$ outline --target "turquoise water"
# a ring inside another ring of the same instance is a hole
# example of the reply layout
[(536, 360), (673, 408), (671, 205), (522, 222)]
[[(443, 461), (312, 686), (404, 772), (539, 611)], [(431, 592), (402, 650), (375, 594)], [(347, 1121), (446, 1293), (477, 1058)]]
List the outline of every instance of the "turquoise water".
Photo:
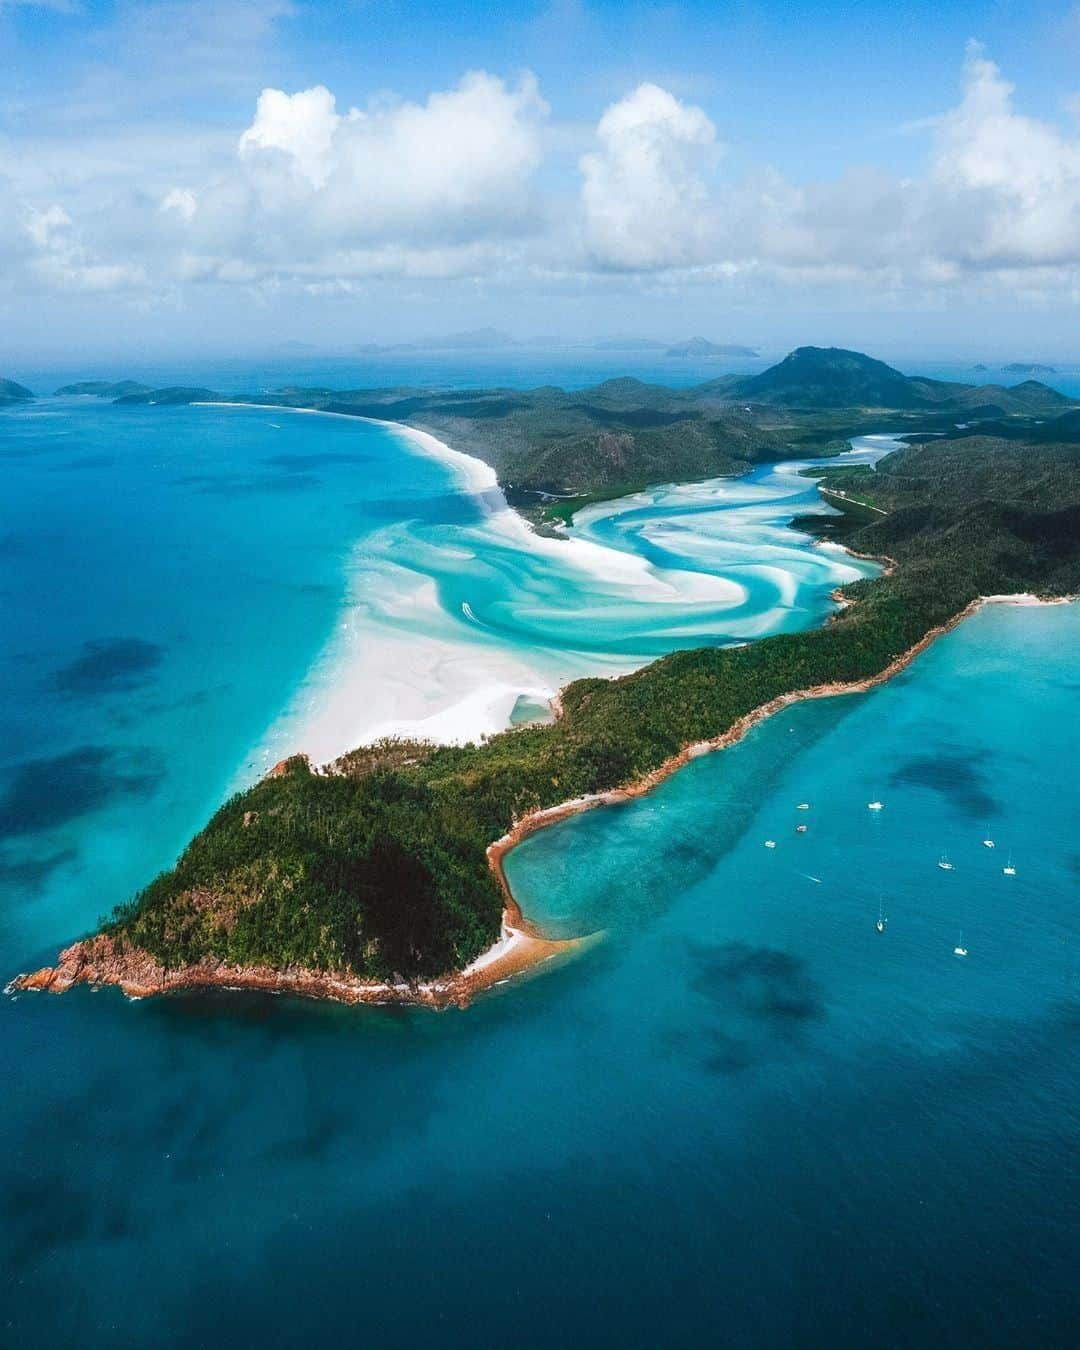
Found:
[[(326, 759), (383, 730), (473, 735), (505, 726), (519, 697), (547, 698), (568, 678), (600, 668), (627, 669), (679, 644), (736, 642), (760, 627), (773, 631), (815, 623), (830, 609), (829, 588), (860, 573), (840, 555), (815, 549), (778, 523), (815, 496), (811, 484), (787, 474), (692, 489), (689, 501), (658, 491), (649, 511), (659, 527), (715, 513), (701, 507), (722, 493), (736, 546), (710, 563), (667, 557), (664, 567), (582, 542), (536, 541), (495, 493), (466, 493), (453, 467), (416, 453), (392, 430), (348, 419), (229, 408), (127, 409), (70, 398), (0, 415), (6, 491), (0, 509), (3, 567), (0, 660), (7, 697), (0, 704), (0, 926), (7, 962), (32, 960), (87, 927), (169, 862), (227, 792), (299, 748)], [(688, 551), (698, 533), (683, 527)]]
[[(522, 902), (556, 931), (608, 934), (573, 963), (483, 999), (465, 1015), (358, 1010), (229, 995), (129, 1004), (112, 992), (3, 1000), (0, 1057), (6, 1090), (0, 1153), (0, 1325), (11, 1344), (301, 1345), (314, 1341), (547, 1345), (724, 1339), (733, 1344), (1066, 1344), (1075, 1325), (1077, 1061), (1076, 783), (1047, 769), (1074, 762), (1078, 608), (986, 610), (875, 694), (789, 709), (732, 751), (699, 761), (637, 805), (583, 817), (533, 837), (510, 860)], [(637, 572), (623, 592), (594, 565), (529, 551), (491, 500), (466, 496), (448, 466), (407, 452), (393, 433), (351, 422), (230, 410), (120, 411), (80, 402), (3, 415), (3, 652), (0, 958), (6, 971), (42, 961), (170, 858), (224, 792), (302, 730), (327, 734), (307, 705), (338, 687), (380, 699), (383, 638), (454, 668), (548, 677), (542, 595), (578, 618), (580, 660), (620, 662), (652, 639), (741, 640), (738, 625), (798, 626), (821, 620), (838, 559), (783, 528), (811, 489), (781, 469), (737, 486), (669, 490), (584, 519), (576, 546), (614, 550)], [(482, 627), (461, 614), (460, 574), (446, 560), (451, 538), (470, 540), (461, 563)], [(431, 710), (395, 695), (382, 712), (421, 717)], [(460, 680), (434, 680), (461, 717)], [(874, 932), (881, 892), (890, 923)], [(1019, 875), (1000, 873), (1010, 847)]]

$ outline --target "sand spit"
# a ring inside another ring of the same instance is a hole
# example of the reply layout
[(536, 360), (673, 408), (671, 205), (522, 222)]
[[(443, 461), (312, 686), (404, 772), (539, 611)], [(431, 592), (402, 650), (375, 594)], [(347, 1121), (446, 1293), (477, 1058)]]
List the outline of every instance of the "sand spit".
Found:
[(119, 986), (131, 999), (210, 987), (257, 990), (359, 1004), (409, 1004), (435, 1008), (466, 1007), (478, 993), (576, 952), (596, 938), (558, 940), (546, 938), (522, 913), (505, 877), (504, 860), (511, 849), (529, 835), (585, 810), (628, 802), (646, 794), (693, 759), (738, 743), (757, 724), (800, 701), (869, 691), (908, 666), (939, 637), (953, 629), (986, 603), (1023, 605), (1064, 604), (1077, 598), (1072, 596), (1045, 598), (1028, 593), (978, 597), (946, 623), (936, 627), (876, 675), (856, 681), (827, 683), (778, 696), (739, 719), (717, 738), (688, 745), (637, 782), (614, 790), (573, 799), (523, 816), (508, 833), (488, 846), (488, 860), (505, 896), (500, 939), (464, 969), (430, 981), (390, 983), (366, 981), (346, 973), (334, 973), (302, 968), (239, 967), (209, 960), (168, 971), (146, 952), (121, 949), (110, 936), (100, 935), (76, 943), (62, 952), (58, 965), (17, 977), (6, 987), (9, 993), (31, 990), (61, 993), (78, 984)]

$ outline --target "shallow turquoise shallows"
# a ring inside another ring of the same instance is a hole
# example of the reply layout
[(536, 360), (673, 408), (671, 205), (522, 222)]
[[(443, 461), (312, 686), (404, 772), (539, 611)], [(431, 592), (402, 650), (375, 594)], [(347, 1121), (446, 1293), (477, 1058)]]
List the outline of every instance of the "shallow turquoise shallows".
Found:
[[(1, 1002), (0, 1343), (23, 1346), (600, 1345), (1070, 1345), (1077, 1324), (1080, 1086), (1076, 692), (1080, 607), (987, 607), (874, 693), (793, 707), (628, 807), (597, 811), (535, 835), (510, 857), (509, 876), (525, 908), (554, 932), (604, 934), (576, 959), (456, 1012), (361, 1010), (226, 993), (129, 1004), (113, 990)], [(308, 704), (378, 670), (364, 646), (382, 636), (447, 658), (550, 678), (545, 605), (608, 614), (619, 598), (598, 573), (528, 554), (439, 461), (409, 454), (391, 432), (342, 421), (229, 410), (119, 410), (63, 403), (1, 416), (3, 657), (0, 953), (6, 973), (42, 961), (167, 861), (220, 798), (317, 717)], [(578, 645), (582, 661), (635, 659), (660, 628), (665, 651), (682, 623), (720, 643), (768, 610), (765, 631), (819, 622), (829, 610), (830, 556), (783, 526), (814, 493), (782, 471), (740, 486), (738, 503), (671, 492), (585, 517), (575, 537), (647, 565), (655, 601)], [(444, 550), (467, 535), (471, 552), (468, 595)], [(396, 586), (391, 606), (364, 591), (380, 575)], [(408, 587), (387, 565), (407, 551)]]

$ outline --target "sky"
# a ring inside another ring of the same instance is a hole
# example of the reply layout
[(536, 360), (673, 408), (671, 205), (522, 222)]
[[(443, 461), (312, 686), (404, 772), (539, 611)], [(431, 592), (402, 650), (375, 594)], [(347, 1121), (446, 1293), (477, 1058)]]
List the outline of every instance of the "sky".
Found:
[(1080, 3), (1045, 0), (904, 0), (629, 3), (571, 0), (436, 3), (414, 0), (0, 0), (0, 356), (264, 351), (293, 340), (335, 350), (493, 324), (522, 338), (549, 334), (571, 342), (618, 334), (680, 339), (694, 334), (779, 349), (802, 342), (842, 343), (896, 354), (1080, 361)]

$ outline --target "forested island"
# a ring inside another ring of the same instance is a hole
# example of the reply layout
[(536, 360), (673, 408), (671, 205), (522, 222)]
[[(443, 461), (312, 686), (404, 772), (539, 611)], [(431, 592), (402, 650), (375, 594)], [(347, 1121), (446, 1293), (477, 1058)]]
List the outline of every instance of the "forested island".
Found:
[[(847, 465), (814, 469), (838, 514), (807, 517), (799, 525), (857, 551), (890, 560), (884, 575), (843, 588), (844, 608), (822, 629), (767, 638), (742, 647), (679, 651), (621, 679), (580, 679), (563, 690), (555, 723), (507, 731), (476, 745), (445, 747), (396, 741), (364, 747), (320, 769), (299, 755), (223, 805), (172, 868), (103, 923), (99, 934), (66, 950), (58, 967), (16, 981), (20, 987), (63, 989), (76, 982), (117, 983), (133, 994), (210, 983), (272, 987), (333, 997), (444, 1001), (467, 996), (473, 986), (455, 977), (497, 940), (508, 903), (498, 861), (505, 846), (565, 803), (646, 787), (698, 745), (728, 741), (760, 713), (796, 697), (859, 688), (887, 675), (984, 596), (1022, 592), (1060, 598), (1080, 591), (1080, 416), (1068, 399), (1033, 380), (1010, 389), (913, 379), (857, 353), (803, 347), (764, 374), (675, 390), (619, 379), (573, 395), (557, 389), (476, 392), (287, 390), (248, 400), (404, 421), (492, 463), (512, 500), (548, 524), (586, 502), (652, 483), (741, 472), (754, 463), (836, 450), (848, 436), (870, 430), (904, 433), (911, 443), (870, 468)], [(121, 395), (123, 404), (198, 401), (211, 391), (170, 389)]]

